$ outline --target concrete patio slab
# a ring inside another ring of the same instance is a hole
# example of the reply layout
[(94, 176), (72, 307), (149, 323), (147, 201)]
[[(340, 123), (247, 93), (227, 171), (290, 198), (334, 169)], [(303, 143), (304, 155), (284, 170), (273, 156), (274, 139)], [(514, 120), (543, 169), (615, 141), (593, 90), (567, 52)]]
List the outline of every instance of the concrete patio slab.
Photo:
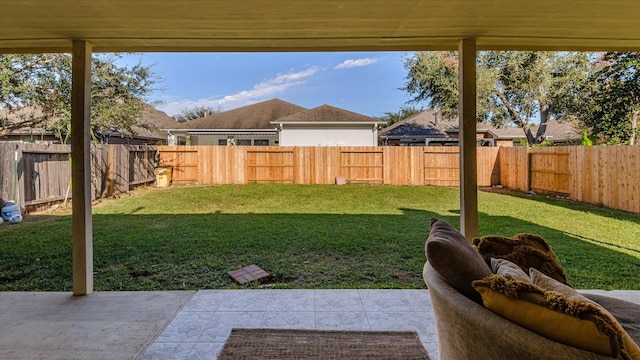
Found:
[(194, 295), (196, 291), (164, 291), (162, 292), (97, 292), (88, 296), (74, 297), (71, 293), (49, 292), (0, 292), (0, 359), (136, 359)]

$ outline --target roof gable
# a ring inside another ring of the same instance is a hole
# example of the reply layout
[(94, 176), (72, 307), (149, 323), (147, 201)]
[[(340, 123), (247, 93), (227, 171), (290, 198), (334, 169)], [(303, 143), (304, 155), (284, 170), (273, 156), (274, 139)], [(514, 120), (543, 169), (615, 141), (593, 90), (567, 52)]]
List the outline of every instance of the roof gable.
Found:
[(279, 99), (272, 99), (266, 101), (208, 116), (183, 123), (175, 127), (177, 129), (206, 129), (210, 130), (217, 129), (273, 129), (274, 127), (270, 122), (308, 109)]

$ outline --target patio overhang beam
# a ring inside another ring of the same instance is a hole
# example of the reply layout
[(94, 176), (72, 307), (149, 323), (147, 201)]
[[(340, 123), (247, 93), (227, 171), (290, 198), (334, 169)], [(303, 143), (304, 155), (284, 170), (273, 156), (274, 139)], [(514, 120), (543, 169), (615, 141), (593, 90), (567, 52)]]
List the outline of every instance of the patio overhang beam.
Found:
[(477, 50), (525, 50), (636, 51), (640, 46), (637, 20), (640, 15), (640, 4), (626, 0), (544, 0), (534, 1), (456, 0), (444, 1), (422, 0), (401, 0), (390, 6), (388, 0), (282, 0), (265, 2), (261, 0), (225, 1), (180, 1), (168, 0), (104, 1), (50, 0), (3, 0), (0, 6), (0, 53), (43, 52), (71, 52), (73, 39), (82, 39), (91, 43), (93, 52), (233, 52), (334, 51), (381, 51), (456, 50), (460, 38), (475, 38)]
[[(412, 41), (393, 45), (384, 44), (360, 45), (356, 44), (350, 45), (350, 41), (338, 41), (336, 45), (312, 46), (298, 46), (295, 42), (281, 41), (284, 45), (280, 46), (272, 45), (279, 43), (277, 40), (269, 39), (270, 46), (258, 45), (262, 40), (255, 40), (256, 45), (210, 45), (213, 39), (204, 41), (200, 44), (189, 46), (180, 45), (162, 46), (157, 45), (149, 46), (131, 46), (117, 45), (92, 48), (92, 53), (127, 52), (143, 53), (164, 52), (183, 53), (192, 52), (239, 52), (244, 53), (275, 52), (409, 52), (425, 50), (432, 51), (456, 51), (455, 40), (448, 39), (446, 44), (427, 38), (427, 42)], [(483, 46), (478, 42), (477, 51), (574, 51), (597, 52), (615, 51), (626, 52), (639, 51), (640, 47), (635, 40), (623, 42), (613, 40), (587, 39), (576, 39), (580, 43), (589, 45), (579, 45), (573, 46), (564, 44), (565, 38), (556, 45), (551, 38), (549, 43), (542, 42), (538, 45), (525, 44), (516, 46), (507, 44), (501, 45), (492, 44)], [(19, 47), (0, 47), (0, 54), (43, 53), (68, 53), (72, 51), (69, 45), (55, 47), (39, 46), (27, 49)], [(176, 41), (181, 39), (167, 39), (167, 42)], [(392, 42), (394, 43), (398, 40), (394, 38)]]

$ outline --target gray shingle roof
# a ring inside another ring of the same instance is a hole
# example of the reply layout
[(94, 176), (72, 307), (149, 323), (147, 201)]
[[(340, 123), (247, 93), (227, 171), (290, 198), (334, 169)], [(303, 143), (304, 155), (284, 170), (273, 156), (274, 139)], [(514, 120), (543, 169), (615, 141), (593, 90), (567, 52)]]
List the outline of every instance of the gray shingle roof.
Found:
[[(477, 125), (477, 132), (488, 132), (494, 135), (498, 139), (517, 139), (526, 137), (523, 130), (519, 127), (509, 126), (503, 125), (498, 127), (486, 122), (478, 122)], [(459, 133), (459, 127), (457, 123), (454, 127), (449, 128), (445, 131), (448, 133)]]
[[(418, 137), (445, 137), (450, 134), (455, 134), (459, 132), (459, 119), (444, 118), (434, 109), (428, 109), (405, 119), (390, 126), (380, 131), (379, 136), (383, 138)], [(503, 126), (497, 127), (485, 122), (481, 122), (476, 125), (479, 132), (489, 132), (499, 139), (504, 139), (525, 138), (524, 132), (519, 128), (511, 126)]]
[[(145, 124), (147, 128), (137, 126), (132, 129), (138, 137), (162, 139), (166, 139), (168, 133), (162, 129), (174, 126), (177, 122), (171, 117), (166, 114), (166, 113), (156, 109), (150, 105), (144, 103), (143, 110), (140, 116), (141, 122)], [(117, 129), (114, 129), (117, 133)]]
[(239, 108), (211, 115), (198, 119), (186, 122), (173, 127), (175, 129), (270, 129), (275, 128), (270, 122), (308, 109), (279, 99), (270, 100)]
[(271, 123), (302, 122), (324, 122), (328, 123), (345, 122), (379, 123), (380, 121), (374, 118), (346, 110), (327, 105), (326, 104), (312, 109), (299, 112), (273, 121)]
[(405, 137), (414, 136), (437, 137), (444, 137), (447, 135), (444, 130), (452, 126), (457, 125), (457, 119), (444, 119), (435, 109), (429, 109), (402, 120), (383, 129), (379, 132), (379, 136), (383, 138)]
[[(144, 138), (166, 139), (166, 132), (159, 129), (173, 127), (177, 124), (175, 120), (164, 113), (147, 104), (143, 104), (143, 110), (140, 117), (142, 122), (147, 125), (148, 129), (144, 127), (134, 126), (133, 130), (136, 136)], [(0, 117), (5, 117), (11, 122), (15, 123), (23, 121), (33, 116), (37, 117), (42, 116), (40, 109), (35, 107), (25, 107), (9, 114), (6, 109), (0, 109)], [(43, 134), (50, 133), (50, 128), (57, 119), (49, 118), (33, 127), (24, 126), (11, 132), (15, 134)], [(115, 128), (101, 129), (101, 133), (109, 133), (112, 135), (119, 134), (119, 130)]]
[[(573, 122), (566, 121), (560, 122), (557, 120), (553, 119), (548, 122), (546, 131), (544, 136), (551, 140), (557, 142), (572, 140), (576, 140), (580, 138), (581, 134), (574, 126)], [(537, 124), (531, 128), (532, 133), (535, 135), (539, 126)]]

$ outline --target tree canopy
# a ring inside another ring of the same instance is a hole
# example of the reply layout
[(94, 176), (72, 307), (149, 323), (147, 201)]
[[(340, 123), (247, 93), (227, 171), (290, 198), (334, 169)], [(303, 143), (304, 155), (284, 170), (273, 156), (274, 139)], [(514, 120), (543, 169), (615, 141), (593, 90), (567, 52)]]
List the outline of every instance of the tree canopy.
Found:
[(383, 115), (376, 118), (380, 120), (386, 122), (385, 126), (389, 126), (407, 118), (423, 111), (423, 109), (419, 108), (406, 106), (402, 106), (397, 112), (385, 112)]
[(192, 108), (184, 109), (179, 113), (173, 117), (177, 122), (181, 123), (197, 119), (208, 116), (214, 114), (220, 113), (223, 111), (221, 107), (216, 108), (204, 106), (197, 106)]
[[(505, 51), (488, 51), (477, 53), (477, 108), (478, 120), (489, 121), (495, 125), (514, 124), (523, 130), (530, 145), (541, 143), (545, 140), (546, 125), (552, 117), (561, 119), (570, 114), (570, 109), (576, 108), (575, 102), (584, 101), (580, 91), (593, 73), (589, 54), (578, 52), (527, 52)], [(458, 63), (457, 52), (419, 52), (405, 61), (405, 67), (408, 71), (403, 89), (412, 96), (411, 103), (426, 102), (429, 107), (438, 107), (445, 116), (456, 116), (458, 111)], [(538, 128), (535, 134), (531, 130), (533, 124), (531, 119), (539, 118)]]
[[(18, 54), (16, 55), (0, 55), (0, 110), (4, 110), (0, 118), (0, 134), (9, 132), (15, 129), (27, 127), (41, 127), (69, 134), (70, 127), (71, 79), (71, 54)], [(120, 54), (94, 54), (92, 58), (91, 103), (91, 129), (108, 128), (116, 128), (124, 134), (132, 135), (136, 126), (147, 127), (140, 119), (145, 98), (149, 95), (158, 78), (150, 66), (139, 63), (130, 67), (117, 65)], [(19, 112), (25, 108), (31, 108), (30, 113)]]
[(575, 109), (575, 113), (582, 117), (599, 144), (637, 144), (637, 138), (639, 133), (638, 122), (640, 115), (640, 53), (636, 52), (624, 53), (613, 52), (604, 54), (599, 58), (597, 63), (599, 70), (592, 75), (592, 81), (587, 84), (583, 91), (587, 95), (585, 103), (581, 108)]

